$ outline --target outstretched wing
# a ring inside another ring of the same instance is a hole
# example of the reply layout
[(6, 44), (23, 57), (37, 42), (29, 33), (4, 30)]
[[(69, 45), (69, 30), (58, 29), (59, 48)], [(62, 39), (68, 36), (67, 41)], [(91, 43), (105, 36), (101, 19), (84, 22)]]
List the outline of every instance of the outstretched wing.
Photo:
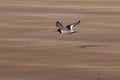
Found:
[(58, 29), (63, 29), (64, 28), (62, 24), (58, 21), (56, 23), (56, 27), (60, 28)]
[(80, 23), (80, 19), (79, 21), (72, 24), (66, 26), (67, 29), (72, 30), (73, 28), (74, 27)]

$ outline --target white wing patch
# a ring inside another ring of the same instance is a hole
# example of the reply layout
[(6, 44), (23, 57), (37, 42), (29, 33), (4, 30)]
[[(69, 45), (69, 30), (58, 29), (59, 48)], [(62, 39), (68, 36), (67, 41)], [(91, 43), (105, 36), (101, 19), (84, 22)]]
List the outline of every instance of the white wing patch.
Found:
[(73, 29), (73, 25), (70, 25), (70, 29), (72, 30)]
[(72, 30), (73, 28), (74, 27), (80, 23), (80, 19), (79, 21), (72, 24), (66, 26), (66, 28)]

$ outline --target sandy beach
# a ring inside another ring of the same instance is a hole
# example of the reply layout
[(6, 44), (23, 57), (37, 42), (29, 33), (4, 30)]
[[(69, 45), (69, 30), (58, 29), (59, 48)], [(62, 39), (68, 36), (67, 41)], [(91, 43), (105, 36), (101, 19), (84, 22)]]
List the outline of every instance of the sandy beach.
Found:
[[(0, 3), (0, 80), (120, 80), (120, 0), (28, 0), (22, 0), (24, 1), (16, 0), (1, 0)], [(60, 21), (64, 26), (72, 23), (81, 20), (81, 23), (73, 29), (78, 31), (77, 33), (69, 35), (65, 35), (54, 32), (57, 28), (56, 25), (56, 21)]]

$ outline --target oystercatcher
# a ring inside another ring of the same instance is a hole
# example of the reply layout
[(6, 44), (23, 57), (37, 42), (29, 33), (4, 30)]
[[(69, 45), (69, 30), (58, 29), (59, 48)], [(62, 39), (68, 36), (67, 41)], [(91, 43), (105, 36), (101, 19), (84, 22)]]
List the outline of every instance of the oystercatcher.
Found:
[(58, 27), (58, 29), (54, 32), (58, 32), (62, 34), (68, 34), (77, 32), (78, 31), (74, 31), (73, 28), (74, 27), (80, 23), (80, 20), (72, 24), (70, 24), (65, 27), (58, 21), (56, 23), (56, 27)]

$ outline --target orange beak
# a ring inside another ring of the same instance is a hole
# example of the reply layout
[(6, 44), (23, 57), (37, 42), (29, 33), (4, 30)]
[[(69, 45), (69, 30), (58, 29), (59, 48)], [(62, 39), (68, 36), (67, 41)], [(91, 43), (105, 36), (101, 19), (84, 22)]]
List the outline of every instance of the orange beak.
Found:
[(54, 32), (58, 32), (56, 29)]

